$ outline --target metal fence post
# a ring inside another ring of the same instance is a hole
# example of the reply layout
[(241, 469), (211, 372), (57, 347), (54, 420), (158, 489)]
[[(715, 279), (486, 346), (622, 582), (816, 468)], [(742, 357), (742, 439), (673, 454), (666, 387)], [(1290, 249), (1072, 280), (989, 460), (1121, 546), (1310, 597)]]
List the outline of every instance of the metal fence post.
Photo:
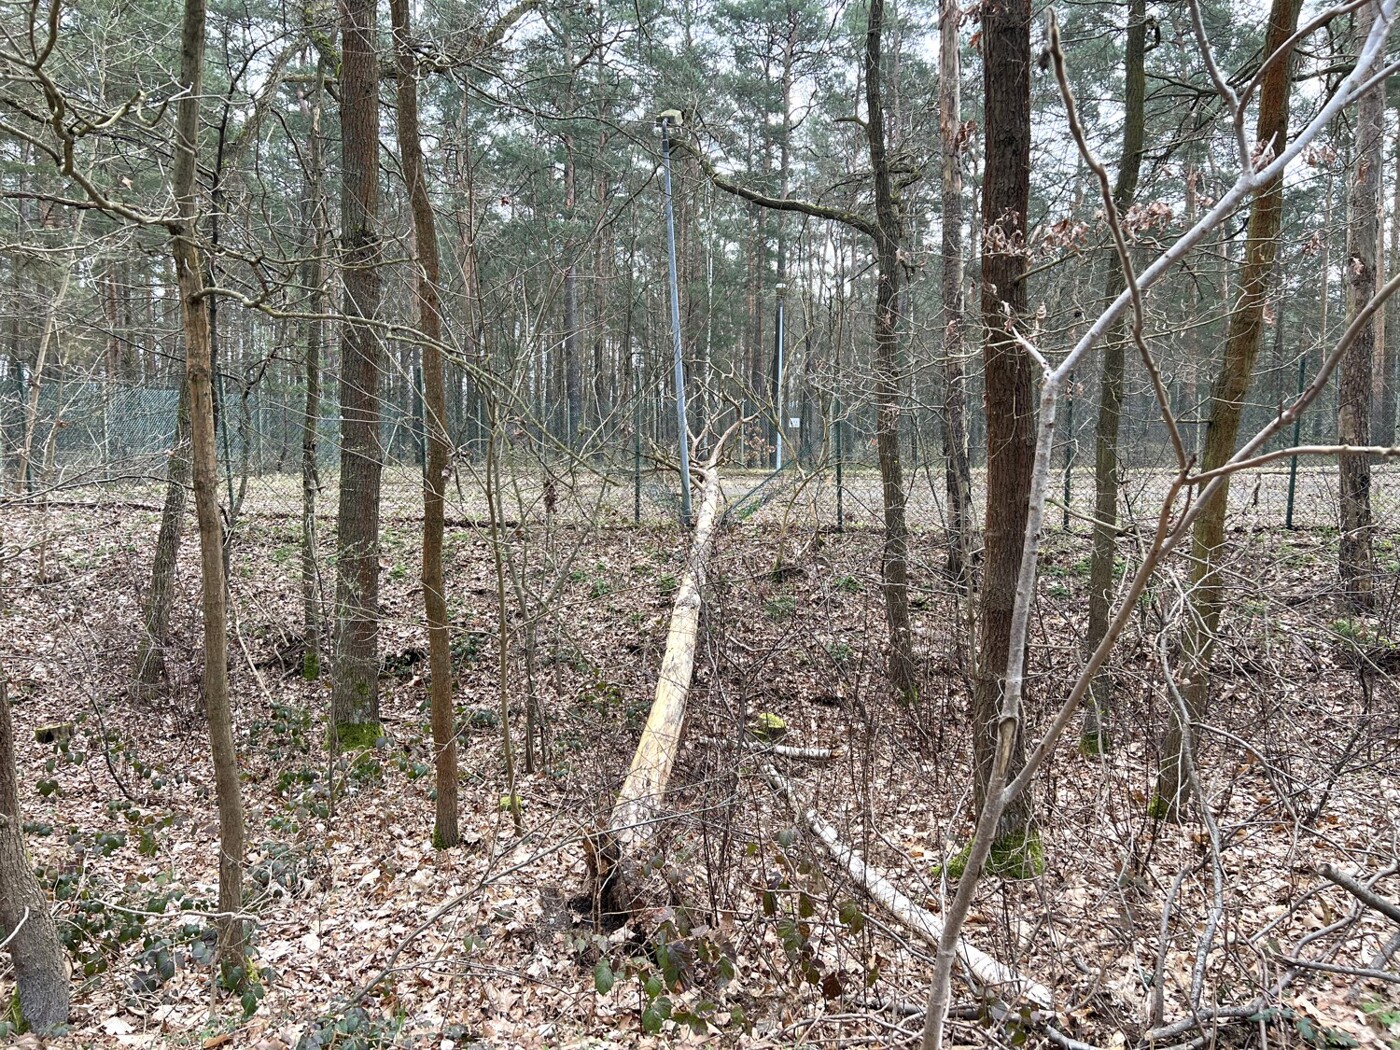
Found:
[[(1298, 457), (1296, 454), (1290, 457), (1285, 527), (1291, 531), (1294, 527), (1294, 515), (1296, 486), (1298, 463)], [(1298, 367), (1297, 390), (1299, 397), (1303, 394), (1306, 377), (1307, 354), (1305, 350), (1300, 354)], [(1292, 443), (1295, 447), (1299, 444), (1300, 436), (1301, 414), (1294, 421), (1292, 436)]]

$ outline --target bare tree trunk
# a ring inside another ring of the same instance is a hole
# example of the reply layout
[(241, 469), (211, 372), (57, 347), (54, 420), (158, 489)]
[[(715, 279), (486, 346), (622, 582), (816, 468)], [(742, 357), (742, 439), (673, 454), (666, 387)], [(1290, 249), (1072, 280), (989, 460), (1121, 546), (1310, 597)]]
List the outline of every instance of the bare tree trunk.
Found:
[(14, 969), (20, 1017), (35, 1031), (43, 1035), (69, 1021), (70, 997), (69, 969), (46, 894), (38, 883), (24, 843), (15, 758), (14, 732), (5, 678), (0, 675), (0, 941), (6, 941)]
[(204, 643), (204, 693), (214, 770), (220, 834), (218, 956), (223, 978), (230, 987), (239, 988), (246, 976), (247, 930), (242, 918), (242, 869), (245, 829), (229, 696), (224, 549), (218, 497), (218, 474), (212, 389), (210, 331), (204, 277), (195, 239), (198, 223), (196, 176), (205, 33), (205, 0), (185, 0), (181, 42), (181, 94), (177, 109), (172, 184), (182, 228), (172, 239), (172, 252), (180, 296), (186, 348), (186, 371), (190, 409), (193, 486), (200, 541)]
[(883, 593), (890, 639), (889, 672), (893, 689), (902, 696), (911, 699), (917, 690), (908, 601), (907, 553), (908, 543), (899, 431), (901, 400), (897, 326), (901, 268), (899, 256), (901, 221), (894, 197), (888, 161), (881, 90), (881, 42), (885, 0), (870, 0), (865, 57), (867, 116), (866, 127), (874, 182), (876, 214), (875, 233), (877, 264), (874, 377), (877, 420), (877, 446), (882, 485), (885, 532), (882, 560)]
[[(423, 169), (416, 80), (413, 71), (408, 0), (390, 0), (397, 70), (397, 130), (402, 167), (413, 217), (418, 271), (416, 285), (422, 341), (422, 364), (427, 455), (424, 476), (424, 520), (421, 576), (429, 643), (429, 690), (437, 792), (433, 844), (440, 849), (456, 846), (460, 840), (458, 824), (458, 777), (452, 689), (449, 619), (443, 577), (444, 496), (450, 455), (441, 351), (441, 310), (438, 290), (439, 260), (435, 219)], [(578, 422), (571, 409), (571, 427)]]
[(580, 424), (583, 411), (578, 316), (577, 270), (574, 220), (576, 207), (576, 177), (573, 135), (565, 135), (564, 140), (565, 157), (564, 174), (565, 214), (568, 224), (565, 241), (569, 255), (563, 281), (564, 364), (567, 411), (566, 444), (571, 451), (577, 451)]
[[(1283, 179), (1277, 179), (1260, 191), (1251, 209), (1237, 304), (1229, 319), (1223, 362), (1212, 392), (1211, 410), (1199, 468), (1204, 472), (1222, 467), (1234, 452), (1244, 399), (1248, 390), (1262, 338), (1266, 302), (1274, 266), (1283, 207)], [(1229, 484), (1228, 477), (1195, 521), (1192, 549), (1192, 600), (1183, 643), (1184, 696), (1191, 719), (1203, 717), (1208, 699), (1210, 665), (1221, 612), (1222, 590), (1219, 561), (1223, 551)], [(1195, 734), (1184, 733), (1175, 705), (1170, 705), (1170, 718), (1153, 812), (1174, 821), (1190, 794), (1183, 747)], [(1256, 140), (1277, 154), (1287, 140), (1291, 54), (1266, 70), (1259, 93), (1259, 114)], [(1274, 54), (1296, 30), (1301, 0), (1274, 0), (1263, 53)]]
[(165, 650), (169, 637), (169, 624), (175, 576), (182, 539), (184, 518), (191, 473), (190, 443), (190, 412), (188, 386), (182, 383), (178, 397), (173, 442), (167, 466), (166, 490), (148, 590), (142, 616), (143, 632), (139, 640), (135, 668), (137, 691), (151, 691), (157, 687), (165, 675)]
[[(1372, 440), (1381, 445), (1390, 445), (1393, 440), (1393, 411), (1390, 411), (1391, 423), (1388, 430), (1386, 424), (1388, 402), (1393, 401), (1389, 378), (1392, 369), (1388, 333), (1389, 308), (1377, 312), (1373, 319), (1374, 341), (1371, 414), (1372, 426)], [(1373, 276), (1373, 288), (1378, 289), (1386, 283), (1389, 267), (1386, 249), (1387, 230), (1394, 227), (1393, 217), (1386, 214), (1384, 204), (1383, 164), (1384, 160), (1384, 110), (1382, 107), (1380, 141), (1376, 151), (1377, 182), (1376, 263)]]
[(337, 632), (332, 681), (332, 719), (340, 742), (355, 746), (371, 745), (380, 733), (378, 682), (379, 509), (382, 469), (380, 385), (385, 359), (379, 335), (369, 324), (377, 317), (380, 295), (380, 249), (377, 222), (379, 188), (378, 95), (375, 0), (347, 0), (342, 6), (341, 122), (343, 167), (342, 200), (345, 318), (342, 328), (341, 397), (342, 421), (337, 555)]
[[(1348, 316), (1355, 317), (1374, 296), (1377, 285), (1381, 179), (1384, 133), (1384, 92), (1380, 86), (1363, 97), (1357, 107), (1354, 175), (1351, 182), (1347, 264)], [(1340, 581), (1348, 601), (1359, 610), (1374, 608), (1373, 520), (1370, 499), (1371, 470), (1368, 456), (1346, 453), (1339, 456), (1339, 478), (1341, 529), (1339, 556)], [(1370, 442), (1370, 409), (1373, 367), (1378, 342), (1374, 316), (1363, 326), (1342, 361), (1338, 395), (1338, 440), (1345, 445), (1364, 445)], [(1371, 3), (1358, 10), (1355, 25), (1357, 47), (1363, 44), (1378, 13), (1378, 4)]]
[[(1088, 625), (1083, 649), (1092, 654), (1107, 631), (1113, 586), (1113, 572), (1116, 550), (1120, 418), (1123, 398), (1126, 332), (1121, 324), (1105, 343), (1101, 376), (1100, 401), (1095, 434), (1095, 507), (1091, 563)], [(1114, 199), (1119, 212), (1125, 212), (1136, 194), (1144, 139), (1146, 0), (1131, 0), (1127, 14), (1127, 34), (1125, 46), (1125, 110), (1122, 149)], [(1111, 692), (1111, 674), (1105, 670), (1096, 679), (1090, 692), (1081, 737), (1081, 749), (1087, 753), (1103, 753), (1110, 743), (1104, 719)], [(1126, 278), (1117, 260), (1111, 266), (1105, 289), (1105, 301), (1112, 302), (1126, 288)]]
[(966, 428), (966, 383), (962, 360), (966, 322), (964, 285), (963, 202), (959, 40), (958, 31), (961, 8), (950, 0), (943, 0), (940, 17), (940, 56), (939, 93), (942, 188), (942, 303), (944, 314), (943, 358), (944, 406), (941, 429), (945, 468), (945, 484), (949, 510), (949, 546), (946, 570), (949, 577), (960, 584), (970, 579), (972, 492)]
[(322, 641), (322, 619), (317, 551), (318, 539), (316, 504), (319, 489), (318, 454), (318, 430), (321, 390), (321, 354), (325, 323), (318, 317), (324, 310), (324, 256), (329, 241), (323, 178), (321, 116), (322, 112), (324, 57), (318, 63), (313, 97), (305, 115), (309, 116), (310, 132), (306, 178), (306, 224), (311, 231), (310, 255), (305, 267), (311, 317), (305, 324), (305, 396), (302, 431), (302, 579), (304, 634), (303, 678), (310, 681), (319, 679)]
[(57, 285), (45, 306), (34, 365), (31, 371), (26, 408), (23, 440), (19, 453), (18, 475), (27, 481), (31, 476), (31, 465), (34, 441), (37, 430), (41, 393), (50, 350), (55, 340), (59, 311), (70, 287), (77, 239), (81, 234), (87, 212), (79, 210), (72, 236), (74, 248), (64, 257)]
[[(979, 638), (972, 713), (977, 811), (981, 811), (998, 746), (998, 722), (1010, 649), (1013, 610), (1021, 561), (1035, 447), (1035, 405), (1033, 365), (1028, 353), (1016, 343), (1014, 329), (1026, 311), (1024, 235), (1029, 199), (1030, 101), (1030, 0), (992, 0), (983, 9), (985, 105), (985, 150), (982, 213), (982, 312), (985, 329), (983, 353), (987, 438), (987, 490), (983, 575), (978, 622)], [(1019, 867), (1023, 843), (1030, 862), (1031, 806), (1028, 792), (1005, 809), (995, 835), (1008, 866)], [(1013, 777), (1023, 762), (1024, 744), (1017, 726), (1008, 776)]]
[[(1384, 382), (1380, 406), (1378, 442), (1387, 445), (1394, 443), (1397, 423), (1397, 399), (1400, 395), (1400, 344), (1400, 302), (1393, 298), (1386, 303), (1385, 315), (1386, 319), (1384, 344), (1385, 362)], [(1387, 217), (1389, 244), (1389, 273), (1400, 272), (1400, 132), (1397, 132), (1395, 143), (1396, 167), (1391, 211)]]

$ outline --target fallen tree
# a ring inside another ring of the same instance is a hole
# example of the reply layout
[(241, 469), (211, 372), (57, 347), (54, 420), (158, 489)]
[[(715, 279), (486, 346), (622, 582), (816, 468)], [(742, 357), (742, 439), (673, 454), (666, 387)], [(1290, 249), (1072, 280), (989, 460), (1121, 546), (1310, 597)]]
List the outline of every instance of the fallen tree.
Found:
[(685, 571), (679, 583), (651, 710), (606, 828), (588, 837), (587, 858), (594, 885), (594, 901), (600, 914), (626, 913), (632, 909), (639, 879), (634, 860), (643, 853), (663, 813), (662, 805), (684, 731), (686, 710), (693, 673), (706, 567), (717, 526), (720, 495), (719, 463), (726, 441), (738, 426), (737, 422), (719, 438), (702, 468), (702, 496)]
[[(802, 805), (791, 782), (770, 766), (764, 766), (764, 775), (777, 792), (783, 796), (809, 832), (818, 839), (851, 879), (892, 916), (928, 944), (937, 948), (945, 925), (937, 916), (914, 902), (881, 873), (868, 865), (857, 850), (841, 840), (836, 830), (813, 809)], [(1024, 1000), (1046, 1010), (1054, 1010), (1053, 994), (1047, 986), (1023, 977), (991, 956), (960, 939), (957, 943), (957, 957), (970, 977), (988, 993), (1004, 1001)]]

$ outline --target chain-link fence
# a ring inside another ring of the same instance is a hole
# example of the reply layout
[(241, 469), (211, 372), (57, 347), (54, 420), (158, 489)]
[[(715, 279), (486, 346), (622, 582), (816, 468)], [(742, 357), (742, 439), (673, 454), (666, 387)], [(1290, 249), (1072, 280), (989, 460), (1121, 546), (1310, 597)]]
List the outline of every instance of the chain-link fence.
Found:
[[(51, 499), (160, 503), (175, 438), (180, 399), (176, 385), (54, 380), (37, 389), (13, 385), (0, 398), (7, 492)], [(586, 451), (570, 455), (560, 435), (518, 417), (496, 422), (497, 446), (515, 512), (651, 522), (675, 520), (680, 508), (675, 460), (673, 402), (655, 385), (593, 432)], [(735, 443), (724, 483), (729, 519), (796, 523), (825, 528), (879, 528), (883, 522), (883, 496), (876, 452), (874, 411), (868, 404), (847, 408), (809, 398), (784, 419), (784, 463), (776, 468), (774, 419), (754, 421)], [(292, 515), (301, 511), (306, 402), (304, 385), (269, 379), (260, 383), (219, 382), (217, 438), (225, 499), (245, 514)], [(1281, 460), (1235, 478), (1230, 497), (1233, 524), (1253, 528), (1337, 526), (1336, 465), (1331, 460)], [(385, 515), (414, 516), (421, 508), (424, 431), (416, 375), (406, 394), (381, 404)], [(941, 531), (947, 520), (945, 473), (938, 414), (931, 409), (904, 413), (902, 456), (909, 524), (916, 531)], [(1094, 496), (1092, 414), (1082, 404), (1062, 417), (1065, 435), (1057, 449), (1050, 524), (1080, 532), (1091, 527)], [(1124, 523), (1151, 522), (1175, 474), (1159, 423), (1125, 420), (1120, 479)], [(448, 494), (459, 518), (485, 519), (486, 423), (479, 407), (468, 404), (449, 412), (456, 454)], [(314, 434), (318, 485), (323, 493), (334, 492), (339, 464), (339, 407), (332, 396), (321, 399)], [(1400, 468), (1381, 462), (1375, 466), (1371, 500), (1382, 526), (1400, 503)], [(975, 501), (980, 506), (984, 484), (982, 430), (974, 417), (970, 438)], [(1198, 426), (1183, 427), (1189, 450), (1200, 438)]]

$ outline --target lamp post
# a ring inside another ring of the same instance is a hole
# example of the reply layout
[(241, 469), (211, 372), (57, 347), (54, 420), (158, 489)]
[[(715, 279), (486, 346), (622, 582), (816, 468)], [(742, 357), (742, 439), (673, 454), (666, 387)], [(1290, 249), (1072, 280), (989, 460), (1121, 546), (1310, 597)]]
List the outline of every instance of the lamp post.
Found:
[(688, 432), (686, 418), (685, 374), (683, 361), (679, 310), (677, 266), (671, 172), (671, 128), (681, 126), (681, 113), (676, 110), (666, 110), (657, 117), (662, 142), (663, 176), (669, 269), (671, 322), (672, 328), (679, 459), (681, 480), (681, 519), (688, 526), (691, 522), (691, 486), (689, 466)]

